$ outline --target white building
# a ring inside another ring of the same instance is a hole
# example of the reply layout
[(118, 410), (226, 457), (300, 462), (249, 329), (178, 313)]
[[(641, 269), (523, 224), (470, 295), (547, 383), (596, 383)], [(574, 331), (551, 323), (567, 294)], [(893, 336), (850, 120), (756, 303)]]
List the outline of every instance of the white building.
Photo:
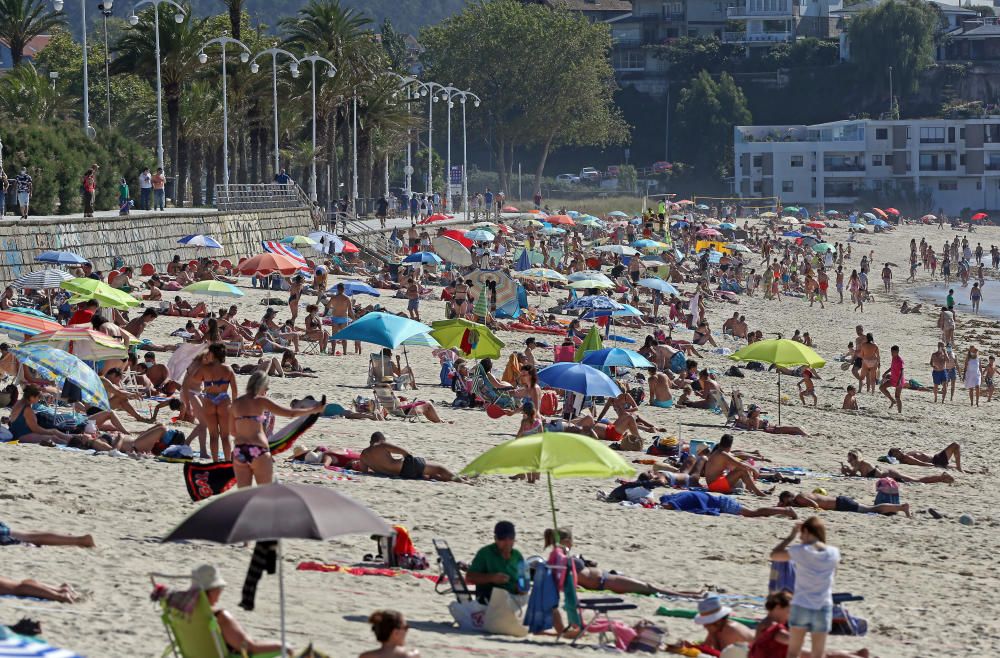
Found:
[(1000, 208), (1000, 117), (958, 120), (934, 119), (888, 121), (868, 120), (848, 120), (808, 126), (739, 126), (734, 129), (734, 184), (736, 193), (743, 197), (778, 196), (786, 204), (821, 205), (852, 205), (863, 192), (907, 188), (928, 193), (932, 199), (928, 213), (941, 209), (953, 215), (965, 208)]
[(842, 8), (842, 0), (737, 0), (727, 8), (727, 20), (741, 24), (743, 30), (723, 32), (723, 41), (730, 43), (739, 43), (748, 47), (763, 46), (769, 47), (777, 43), (794, 41), (796, 37), (811, 36), (821, 38), (829, 38), (836, 35), (839, 19), (832, 13)]

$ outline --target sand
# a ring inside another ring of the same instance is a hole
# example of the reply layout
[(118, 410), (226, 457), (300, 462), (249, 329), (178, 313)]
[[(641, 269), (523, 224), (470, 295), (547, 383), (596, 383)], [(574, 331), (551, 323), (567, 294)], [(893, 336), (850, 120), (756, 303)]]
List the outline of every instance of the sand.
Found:
[[(42, 621), (47, 639), (93, 657), (157, 656), (167, 642), (155, 607), (149, 600), (151, 571), (184, 575), (203, 562), (216, 563), (230, 584), (221, 600), (255, 637), (276, 637), (278, 632), (278, 579), (267, 575), (259, 588), (255, 612), (237, 608), (250, 549), (206, 544), (162, 545), (158, 539), (195, 508), (185, 493), (179, 465), (94, 456), (32, 446), (1, 445), (0, 450), (1, 518), (15, 528), (94, 534), (97, 549), (4, 547), (1, 576), (71, 583), (87, 596), (77, 605), (0, 599), (0, 621), (12, 623), (23, 614)], [(869, 648), (878, 656), (991, 655), (1000, 649), (1000, 623), (993, 619), (1000, 576), (991, 556), (1000, 536), (992, 507), (983, 505), (996, 491), (994, 475), (957, 475), (956, 484), (903, 485), (902, 498), (914, 507), (914, 519), (824, 512), (830, 539), (844, 554), (835, 589), (866, 596), (850, 609), (870, 622), (868, 638), (832, 638), (831, 649)], [(895, 233), (862, 238), (854, 247), (853, 268), (864, 250), (875, 249), (872, 285), (877, 301), (856, 314), (848, 304), (809, 308), (800, 298), (771, 303), (759, 297), (709, 307), (714, 329), (735, 310), (745, 313), (751, 327), (790, 335), (795, 328), (810, 332), (830, 364), (820, 372), (818, 409), (799, 405), (788, 377), (784, 380), (793, 403), (784, 408), (781, 422), (805, 427), (808, 438), (737, 432), (737, 447), (762, 450), (775, 464), (802, 466), (821, 473), (836, 473), (849, 448), (858, 448), (872, 461), (891, 446), (935, 452), (952, 440), (961, 442), (965, 467), (996, 471), (995, 402), (971, 409), (962, 386), (947, 405), (933, 407), (930, 393), (904, 392), (904, 414), (891, 413), (883, 396), (860, 395), (861, 412), (840, 411), (841, 397), (852, 377), (834, 361), (861, 322), (887, 353), (889, 345), (900, 344), (908, 376), (930, 382), (928, 360), (938, 338), (932, 314), (902, 316), (897, 310), (903, 298), (915, 302), (903, 268), (897, 269), (896, 291), (881, 294), (877, 273), (883, 260), (906, 265), (909, 239), (927, 236), (937, 247), (954, 233), (931, 227), (905, 227)], [(662, 510), (631, 509), (598, 501), (596, 492), (614, 486), (609, 480), (561, 480), (555, 483), (560, 523), (574, 529), (577, 550), (604, 567), (676, 588), (714, 587), (729, 594), (761, 595), (766, 589), (769, 550), (790, 531), (788, 519), (711, 518)], [(302, 560), (355, 564), (376, 547), (367, 536), (326, 543), (296, 541), (285, 544), (285, 569), (290, 639), (299, 649), (311, 641), (334, 656), (351, 656), (375, 645), (364, 618), (376, 608), (399, 608), (410, 621), (409, 642), (426, 656), (565, 656), (570, 650), (546, 637), (517, 640), (456, 632), (446, 607), (451, 597), (438, 595), (429, 581), (403, 576), (389, 578), (295, 571)], [(525, 555), (540, 554), (549, 516), (546, 487), (495, 477), (482, 478), (473, 486), (395, 480), (364, 476), (344, 482), (320, 470), (292, 467), (281, 458), (277, 472), (284, 480), (333, 487), (368, 505), (385, 519), (408, 527), (418, 548), (433, 558), (432, 538), (446, 538), (461, 561), (490, 540), (493, 523), (506, 518), (518, 524), (518, 546)], [(391, 420), (383, 423), (321, 419), (301, 443), (361, 448), (376, 429), (409, 450), (457, 470), (488, 448), (513, 436), (517, 419), (489, 420), (482, 411), (451, 410), (451, 392), (436, 386), (438, 365), (427, 348), (408, 351), (421, 385), (420, 398), (434, 400), (448, 424)], [(376, 350), (366, 345), (362, 355), (301, 357), (305, 364), (321, 372), (318, 379), (274, 380), (273, 396), (282, 401), (311, 392), (345, 404), (364, 391), (368, 353)], [(643, 415), (687, 438), (719, 439), (723, 418), (707, 411), (642, 407)], [(774, 417), (776, 377), (771, 373), (748, 373), (745, 380), (722, 377), (724, 388), (739, 387), (747, 403), (758, 402)], [(803, 491), (819, 487), (872, 503), (874, 481), (819, 476), (802, 482)], [(996, 321), (973, 328), (961, 316), (957, 352), (963, 355), (973, 333), (984, 358), (999, 347)], [(702, 630), (687, 620), (656, 618), (672, 639), (702, 639)], [(662, 602), (648, 597), (627, 597), (640, 607), (626, 621), (650, 618)], [(158, 341), (185, 322), (180, 318), (160, 318), (150, 336)], [(240, 317), (260, 317), (259, 293), (248, 288)], [(425, 320), (443, 318), (443, 303), (429, 300), (421, 308)], [(504, 356), (522, 345), (525, 335), (503, 332)], [(970, 237), (985, 244), (1000, 240), (1000, 230), (985, 228)], [(723, 356), (709, 355), (704, 363), (720, 372), (730, 364)], [(959, 525), (962, 512), (975, 516), (975, 526)], [(925, 475), (936, 471), (900, 466), (905, 473)], [(403, 309), (402, 300), (380, 299), (392, 309)], [(930, 506), (946, 517), (935, 521), (924, 511)], [(665, 602), (690, 609), (694, 602)], [(847, 238), (841, 229), (830, 240)]]

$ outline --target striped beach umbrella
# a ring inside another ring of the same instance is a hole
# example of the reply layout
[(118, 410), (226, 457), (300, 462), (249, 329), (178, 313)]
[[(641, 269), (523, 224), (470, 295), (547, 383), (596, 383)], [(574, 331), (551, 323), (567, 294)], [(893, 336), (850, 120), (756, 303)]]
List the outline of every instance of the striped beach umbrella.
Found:
[(106, 334), (82, 327), (64, 327), (58, 330), (42, 332), (26, 339), (22, 345), (47, 345), (72, 354), (80, 359), (88, 361), (96, 361), (110, 359), (127, 359), (127, 350), (123, 342)]
[(69, 274), (63, 270), (49, 268), (28, 273), (22, 275), (15, 280), (13, 286), (19, 289), (45, 290), (59, 287), (62, 282), (74, 278)]
[(58, 323), (31, 315), (24, 314), (11, 311), (0, 311), (0, 331), (21, 336), (33, 336), (39, 333), (60, 329), (62, 327)]

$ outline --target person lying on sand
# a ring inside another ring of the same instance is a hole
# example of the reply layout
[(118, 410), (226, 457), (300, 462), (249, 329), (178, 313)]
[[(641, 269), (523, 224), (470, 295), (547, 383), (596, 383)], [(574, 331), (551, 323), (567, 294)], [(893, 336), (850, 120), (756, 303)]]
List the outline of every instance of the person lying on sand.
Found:
[[(574, 556), (569, 554), (573, 547), (573, 538), (571, 530), (561, 527), (558, 531), (558, 545), (573, 560), (577, 574), (577, 587), (597, 591), (608, 591), (618, 594), (635, 593), (649, 595), (662, 594), (666, 595), (699, 598), (705, 594), (701, 591), (693, 592), (677, 591), (659, 587), (649, 582), (640, 581), (614, 572), (604, 571), (598, 568), (596, 563), (585, 559), (581, 556)], [(552, 528), (544, 531), (545, 551), (556, 546), (556, 533)]]
[(954, 477), (946, 472), (937, 475), (915, 478), (904, 475), (893, 469), (882, 469), (863, 460), (860, 452), (853, 450), (847, 453), (847, 465), (841, 463), (841, 471), (843, 475), (877, 479), (885, 477), (890, 477), (901, 483), (954, 483)]
[(744, 419), (737, 419), (734, 424), (737, 428), (753, 431), (762, 431), (773, 434), (785, 434), (792, 435), (807, 436), (806, 432), (801, 428), (797, 426), (771, 426), (770, 421), (760, 418), (761, 410), (756, 404), (751, 404), (748, 409), (748, 416)]
[(0, 520), (0, 547), (23, 544), (29, 544), (37, 546), (73, 546), (85, 548), (93, 548), (95, 543), (91, 535), (76, 536), (45, 532), (24, 532), (12, 530), (8, 525)]
[[(766, 617), (758, 623), (750, 649), (749, 657), (754, 658), (785, 658), (788, 654), (788, 645), (790, 641), (788, 626), (791, 610), (791, 594), (785, 591), (769, 594), (765, 603), (765, 607), (768, 612)], [(861, 649), (854, 652), (834, 651), (826, 650), (824, 654), (825, 658), (869, 658), (869, 653), (867, 649)], [(803, 651), (799, 654), (805, 658), (811, 658), (812, 653)]]
[(73, 603), (77, 601), (79, 596), (71, 586), (65, 583), (57, 587), (43, 584), (31, 579), (16, 581), (0, 577), (0, 596), (32, 597), (66, 603)]
[(783, 516), (793, 519), (798, 517), (791, 508), (775, 507), (768, 507), (753, 509), (745, 507), (733, 497), (724, 495), (717, 495), (701, 491), (683, 491), (675, 494), (666, 494), (660, 497), (660, 504), (664, 509), (716, 516), (723, 514), (729, 514), (752, 518), (776, 516)]
[(427, 461), (423, 458), (414, 456), (406, 450), (388, 442), (382, 432), (374, 432), (371, 436), (369, 447), (362, 450), (357, 469), (363, 473), (372, 473), (405, 479), (422, 480), (436, 480), (446, 482), (463, 481), (443, 466)]
[[(281, 642), (276, 641), (258, 641), (249, 636), (232, 614), (217, 605), (226, 584), (214, 566), (205, 564), (198, 567), (192, 571), (192, 588), (204, 591), (220, 629), (228, 652), (238, 654), (245, 651), (251, 655), (266, 653), (279, 652), (283, 649)], [(290, 654), (294, 652), (289, 645), (285, 648)]]
[(889, 456), (897, 459), (900, 463), (915, 466), (949, 469), (951, 459), (955, 459), (955, 470), (963, 472), (961, 465), (961, 449), (958, 443), (954, 442), (933, 455), (917, 451), (904, 452), (901, 448), (890, 448), (888, 452)]
[(901, 512), (910, 517), (910, 505), (885, 503), (872, 506), (863, 505), (848, 496), (831, 496), (814, 493), (782, 491), (779, 495), (778, 503), (779, 507), (801, 507), (831, 511), (860, 513), (864, 514), (873, 513), (885, 515), (890, 515)]
[(362, 653), (358, 658), (419, 658), (420, 652), (415, 649), (406, 649), (405, 640), (409, 627), (402, 613), (392, 610), (379, 610), (371, 614), (368, 620), (376, 639), (381, 644), (380, 648)]

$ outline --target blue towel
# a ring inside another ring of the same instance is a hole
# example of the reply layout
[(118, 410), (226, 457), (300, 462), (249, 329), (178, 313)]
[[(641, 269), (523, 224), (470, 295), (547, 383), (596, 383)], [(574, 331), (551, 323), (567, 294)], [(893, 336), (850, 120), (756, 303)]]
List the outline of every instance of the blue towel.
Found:
[(670, 504), (675, 510), (704, 515), (718, 516), (724, 513), (738, 515), (742, 509), (740, 503), (731, 497), (722, 495), (713, 495), (709, 493), (700, 491), (684, 491), (679, 493), (662, 495), (660, 499), (660, 504)]
[(537, 565), (535, 573), (534, 581), (523, 622), (529, 629), (530, 633), (538, 633), (553, 628), (553, 612), (559, 604), (559, 592), (553, 577), (546, 565)]

